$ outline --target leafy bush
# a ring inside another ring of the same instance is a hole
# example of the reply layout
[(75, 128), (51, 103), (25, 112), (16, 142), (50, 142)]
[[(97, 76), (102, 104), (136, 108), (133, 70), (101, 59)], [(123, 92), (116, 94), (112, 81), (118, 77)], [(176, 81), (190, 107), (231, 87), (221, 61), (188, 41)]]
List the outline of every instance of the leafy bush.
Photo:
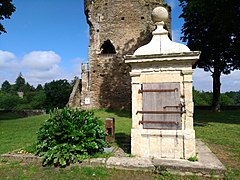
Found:
[(50, 113), (50, 117), (42, 126), (37, 134), (38, 135), (37, 152), (38, 155), (43, 157), (43, 165), (47, 165), (64, 166), (77, 162), (81, 161), (87, 158), (96, 153), (102, 152), (104, 147), (106, 146), (105, 137), (105, 132), (102, 126), (102, 122), (91, 112), (87, 111), (82, 111), (65, 108), (62, 110), (54, 109), (52, 113)]
[(211, 106), (212, 102), (212, 93), (210, 92), (198, 91), (194, 89), (193, 90), (193, 94), (194, 104), (197, 106)]
[(7, 109), (5, 110), (15, 109), (17, 105), (21, 103), (21, 98), (19, 98), (16, 94), (12, 94), (2, 93), (0, 95), (0, 109)]
[(30, 92), (25, 93), (23, 98), (21, 104), (18, 105), (16, 109), (22, 110), (23, 109), (44, 109), (44, 105), (46, 98), (46, 96), (43, 90), (40, 91)]
[(230, 97), (226, 94), (222, 94), (220, 95), (221, 99), (220, 105), (223, 106), (228, 106), (235, 105), (234, 99)]
[(53, 81), (44, 85), (44, 89), (46, 96), (45, 108), (48, 109), (60, 108), (64, 108), (66, 105), (68, 101), (72, 90), (72, 87), (65, 78), (64, 80), (61, 80)]

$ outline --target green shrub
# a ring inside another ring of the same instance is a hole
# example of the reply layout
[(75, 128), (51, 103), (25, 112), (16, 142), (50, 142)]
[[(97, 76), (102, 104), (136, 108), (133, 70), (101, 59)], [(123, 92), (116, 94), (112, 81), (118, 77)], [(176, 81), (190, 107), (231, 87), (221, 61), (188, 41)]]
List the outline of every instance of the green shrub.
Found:
[(0, 109), (4, 109), (9, 110), (14, 109), (20, 102), (21, 104), (21, 98), (20, 98), (15, 94), (5, 93), (1, 93), (0, 96)]
[(47, 165), (64, 166), (77, 162), (81, 161), (95, 154), (96, 153), (103, 152), (103, 148), (106, 146), (105, 137), (105, 132), (102, 126), (102, 122), (91, 112), (87, 111), (82, 111), (65, 108), (62, 110), (55, 109), (50, 113), (50, 117), (42, 126), (37, 134), (38, 135), (37, 152), (38, 155), (43, 157), (43, 165)]

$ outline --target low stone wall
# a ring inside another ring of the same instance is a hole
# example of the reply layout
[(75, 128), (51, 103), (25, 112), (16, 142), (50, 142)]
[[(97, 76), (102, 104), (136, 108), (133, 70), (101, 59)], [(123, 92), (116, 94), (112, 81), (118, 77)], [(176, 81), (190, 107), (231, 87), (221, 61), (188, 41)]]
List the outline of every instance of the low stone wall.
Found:
[(36, 110), (0, 110), (0, 114), (7, 113), (16, 113), (24, 117), (26, 117), (40, 115), (46, 114), (46, 110), (38, 109)]
[[(240, 110), (240, 106), (221, 106), (220, 109), (223, 110)], [(212, 107), (210, 106), (195, 106), (194, 109), (197, 110), (212, 110)]]

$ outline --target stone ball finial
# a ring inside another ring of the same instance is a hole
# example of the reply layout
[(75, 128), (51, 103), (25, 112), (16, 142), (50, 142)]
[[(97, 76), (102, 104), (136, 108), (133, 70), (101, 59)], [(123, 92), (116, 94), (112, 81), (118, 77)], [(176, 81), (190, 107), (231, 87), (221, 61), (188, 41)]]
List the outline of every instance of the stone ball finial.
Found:
[(166, 22), (168, 19), (169, 15), (167, 10), (165, 9), (167, 8), (161, 7), (157, 7), (153, 10), (152, 15), (152, 19), (154, 23), (160, 22), (164, 21), (162, 22)]

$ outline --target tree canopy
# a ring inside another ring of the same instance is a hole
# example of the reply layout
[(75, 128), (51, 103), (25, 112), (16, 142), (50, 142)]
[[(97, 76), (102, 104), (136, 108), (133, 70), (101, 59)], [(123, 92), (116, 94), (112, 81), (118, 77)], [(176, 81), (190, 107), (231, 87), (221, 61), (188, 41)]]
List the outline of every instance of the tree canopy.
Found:
[(6, 79), (2, 84), (1, 90), (4, 92), (10, 92), (11, 90), (11, 85)]
[(54, 107), (62, 108), (65, 107), (68, 101), (72, 88), (72, 87), (68, 81), (64, 79), (65, 80), (60, 80), (49, 82), (51, 83), (46, 83), (44, 86), (44, 90), (46, 94), (46, 101), (47, 109), (50, 109)]
[[(0, 109), (9, 109), (7, 110), (14, 109), (45, 109), (49, 110), (57, 107), (62, 108), (66, 105), (71, 92), (72, 86), (67, 80), (59, 80), (50, 82), (45, 84), (44, 87), (40, 84), (35, 88), (27, 82), (25, 80), (21, 72), (16, 79), (14, 84), (10, 84), (7, 80), (2, 83), (0, 90)], [(20, 96), (19, 92), (22, 92), (22, 96)]]
[(15, 87), (16, 91), (23, 91), (25, 84), (25, 80), (21, 72), (15, 81)]
[(180, 17), (184, 18), (185, 22), (183, 26), (182, 31), (183, 35), (182, 40), (185, 41), (191, 50), (199, 50), (202, 52), (199, 61), (197, 62), (197, 66), (204, 69), (205, 71), (209, 71), (212, 73), (213, 81), (213, 99), (212, 104), (215, 111), (220, 110), (220, 85), (221, 87), (220, 78), (221, 74), (228, 74), (234, 70), (239, 69), (240, 65), (239, 51), (240, 43), (240, 5), (239, 1), (235, 0), (218, 0), (214, 1), (204, 0), (179, 0), (183, 11)]
[[(9, 19), (10, 19), (10, 17), (15, 10), (15, 6), (12, 4), (12, 0), (0, 0), (0, 20)], [(1, 22), (0, 23), (0, 34), (5, 33), (6, 33), (6, 31)]]

